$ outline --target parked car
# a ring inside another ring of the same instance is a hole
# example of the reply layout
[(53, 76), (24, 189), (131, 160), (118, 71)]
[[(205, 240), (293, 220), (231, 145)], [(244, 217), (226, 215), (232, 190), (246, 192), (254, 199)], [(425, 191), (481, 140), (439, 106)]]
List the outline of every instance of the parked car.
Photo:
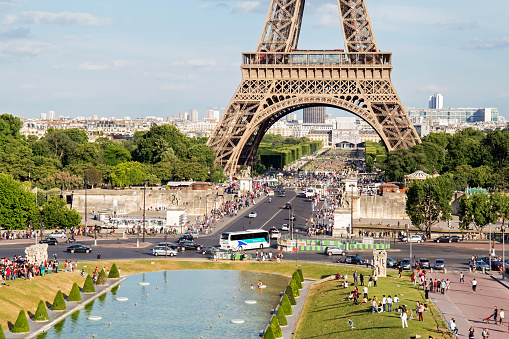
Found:
[(337, 255), (345, 255), (346, 253), (346, 251), (342, 249), (341, 249), (337, 246), (327, 246), (325, 250), (325, 254), (330, 255), (328, 256)]
[(256, 218), (257, 217), (257, 213), (255, 212), (250, 212), (248, 216), (250, 218)]
[(428, 270), (430, 267), (430, 263), (428, 259), (424, 258), (421, 258), (418, 260), (418, 264), (421, 269), (427, 268)]
[(156, 246), (165, 246), (172, 250), (180, 251), (179, 250), (179, 246), (170, 242), (161, 242)]
[(90, 253), (92, 250), (92, 248), (88, 246), (80, 244), (75, 244), (68, 247), (67, 248), (67, 252), (73, 253), (77, 252)]
[(351, 255), (353, 256), (347, 256), (345, 260), (345, 263), (361, 265), (363, 265), (367, 262), (359, 256), (355, 255)]
[(195, 249), (198, 251), (199, 251), (204, 247), (192, 241), (183, 241), (179, 243), (179, 246), (181, 250), (194, 249)]
[(402, 259), (399, 264), (400, 264), (403, 270), (410, 270), (411, 268), (411, 263), (410, 259), (406, 258), (407, 259)]
[(397, 267), (397, 262), (393, 259), (389, 257), (387, 257), (387, 259), (386, 266), (392, 268)]
[(208, 254), (212, 254), (216, 252), (218, 252), (221, 250), (217, 247), (211, 246), (205, 246), (204, 248), (203, 246), (202, 253), (203, 255)]
[(152, 252), (154, 256), (160, 256), (158, 255), (167, 256), (176, 256), (178, 253), (178, 251), (169, 247), (170, 246), (154, 246)]
[(282, 225), (281, 230), (284, 231), (289, 231), (289, 225), (285, 223), (285, 224)]
[(459, 242), (461, 241), (461, 237), (457, 236), (458, 235), (453, 235), (449, 238), (451, 238), (451, 242)]
[(443, 259), (436, 259), (433, 267), (436, 270), (441, 270), (445, 269), (445, 263)]
[[(496, 260), (492, 260), (491, 263), (491, 269), (494, 270), (498, 271), (503, 267), (503, 263), (500, 261)], [(489, 262), (486, 263), (489, 264)]]
[[(483, 261), (482, 260), (478, 260), (476, 261), (475, 262), (475, 269), (478, 270), (482, 270), (484, 268), (486, 270), (490, 270), (490, 266)], [(470, 262), (470, 267), (474, 268), (473, 267), (474, 262)]]
[(199, 232), (197, 231), (188, 231), (183, 234), (184, 235), (191, 235), (193, 239), (194, 238), (198, 238), (199, 236)]
[(410, 237), (405, 237), (401, 240), (405, 242), (419, 243), (423, 242), (423, 238), (419, 235), (410, 235)]
[(183, 234), (179, 237), (178, 242), (180, 243), (182, 241), (193, 241), (194, 239), (194, 237), (192, 235), (188, 234)]
[(450, 243), (452, 241), (450, 237), (446, 236), (441, 236), (433, 240), (434, 242), (441, 243)]
[(56, 239), (53, 237), (46, 237), (46, 238), (39, 241), (40, 244), (57, 245), (58, 243), (57, 239)]
[(50, 237), (55, 238), (66, 238), (66, 235), (64, 231), (56, 231), (52, 233), (48, 236)]

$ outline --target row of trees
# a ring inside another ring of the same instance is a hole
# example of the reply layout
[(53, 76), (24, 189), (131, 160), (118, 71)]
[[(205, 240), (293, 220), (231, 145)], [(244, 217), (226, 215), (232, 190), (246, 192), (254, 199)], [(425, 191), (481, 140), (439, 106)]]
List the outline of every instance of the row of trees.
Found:
[(505, 189), (509, 188), (509, 132), (497, 130), (486, 133), (469, 128), (456, 132), (453, 136), (444, 132), (438, 133), (432, 133), (422, 138), (423, 142), (410, 149), (400, 149), (390, 152), (383, 164), (380, 166), (387, 181), (403, 181), (405, 175), (412, 173), (417, 170), (422, 170), (430, 175), (434, 172), (441, 174), (451, 173), (453, 189), (463, 190), (467, 187), (479, 187)]
[(65, 129), (48, 129), (45, 136), (40, 139), (32, 135), (27, 138), (19, 133), (21, 126), (19, 118), (4, 113), (0, 118), (0, 173), (10, 174), (14, 179), (22, 181), (35, 181), (38, 186), (46, 189), (54, 187), (65, 188), (80, 188), (86, 182), (91, 186), (106, 184), (117, 186), (139, 185), (144, 181), (150, 184), (164, 183), (168, 181), (185, 179), (221, 181), (225, 178), (220, 167), (214, 167), (215, 154), (211, 148), (206, 145), (207, 138), (189, 138), (180, 133), (176, 127), (170, 125), (152, 126), (149, 131), (136, 133), (135, 138), (128, 140), (111, 140), (101, 137), (91, 144), (85, 131), (77, 128)]

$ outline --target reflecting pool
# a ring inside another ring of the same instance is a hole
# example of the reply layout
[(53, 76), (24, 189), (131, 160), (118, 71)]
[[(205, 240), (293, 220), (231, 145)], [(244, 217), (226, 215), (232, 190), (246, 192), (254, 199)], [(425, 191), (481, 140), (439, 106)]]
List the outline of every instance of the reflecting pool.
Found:
[[(145, 338), (258, 338), (260, 331), (264, 330), (270, 319), (270, 311), (275, 308), (290, 278), (269, 274), (229, 270), (190, 270), (188, 271), (165, 271), (145, 273), (129, 276), (119, 287), (96, 299), (81, 310), (76, 312), (37, 338)], [(89, 316), (100, 316), (103, 320), (95, 321), (87, 320)], [(267, 287), (261, 290), (255, 287), (259, 280)], [(242, 319), (245, 323), (238, 324), (230, 323), (235, 319)], [(140, 286), (139, 282), (149, 282), (149, 286)], [(117, 298), (128, 298), (128, 301), (117, 301)], [(257, 303), (246, 303), (246, 300), (253, 300)]]

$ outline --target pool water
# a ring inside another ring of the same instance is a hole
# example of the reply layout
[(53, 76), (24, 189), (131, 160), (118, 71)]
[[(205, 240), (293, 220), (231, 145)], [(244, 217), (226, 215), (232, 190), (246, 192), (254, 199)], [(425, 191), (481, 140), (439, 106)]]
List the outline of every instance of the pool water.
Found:
[[(128, 338), (258, 338), (260, 331), (264, 330), (271, 316), (270, 311), (276, 307), (280, 299), (280, 293), (284, 292), (290, 278), (278, 275), (230, 270), (190, 270), (186, 271), (165, 271), (145, 273), (129, 276), (117, 288), (93, 301), (83, 309), (74, 313), (37, 338), (111, 338), (115, 337)], [(268, 287), (260, 290), (255, 287), (259, 280)], [(95, 321), (87, 320), (89, 316), (101, 316), (103, 320)], [(241, 319), (245, 322), (241, 324), (230, 323), (234, 319)], [(138, 282), (150, 282), (149, 286), (139, 286)], [(129, 301), (115, 301), (119, 297), (127, 297)], [(256, 304), (246, 304), (245, 300), (255, 300)], [(253, 290), (250, 285), (256, 285)]]

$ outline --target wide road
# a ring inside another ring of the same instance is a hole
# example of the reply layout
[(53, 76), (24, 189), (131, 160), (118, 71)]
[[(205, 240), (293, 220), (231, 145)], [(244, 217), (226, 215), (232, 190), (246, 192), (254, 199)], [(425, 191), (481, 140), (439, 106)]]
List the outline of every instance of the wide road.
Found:
[[(296, 238), (304, 238), (307, 219), (311, 218), (311, 203), (305, 200), (304, 195), (296, 193), (301, 189), (286, 188), (286, 197), (279, 197), (277, 191), (270, 204), (267, 198), (248, 209), (242, 210), (238, 217), (225, 227), (222, 231), (235, 231), (253, 228), (262, 228), (267, 230), (274, 226), (280, 229), (282, 224), (289, 224), (289, 210), (284, 208), (285, 202), (292, 202), (292, 211), (295, 216), (294, 226)], [(142, 248), (131, 247), (127, 248), (103, 247), (114, 244), (136, 243), (136, 238), (125, 240), (116, 240), (116, 236), (112, 239), (102, 238), (98, 240), (98, 246), (93, 246), (94, 242), (93, 238), (83, 238), (86, 240), (80, 242), (91, 246), (93, 250), (91, 254), (71, 253), (66, 252), (67, 243), (61, 242), (55, 246), (49, 246), (48, 253), (51, 258), (56, 253), (60, 262), (67, 260), (80, 261), (95, 260), (98, 250), (103, 260), (134, 259), (152, 258), (152, 245)], [(426, 258), (433, 263), (436, 258), (444, 259), (448, 268), (453, 271), (468, 271), (468, 260), (472, 255), (487, 256), (487, 249), (454, 248), (444, 244), (412, 244), (412, 255), (415, 259)], [(335, 262), (338, 257), (329, 257), (320, 252), (300, 252), (298, 253), (284, 253), (284, 260), (300, 260), (327, 263)], [(11, 258), (15, 255), (24, 254), (24, 249), (28, 244), (11, 244), (7, 241), (0, 241), (0, 257)], [(395, 242), (393, 240), (387, 240), (391, 242), (391, 249), (387, 255), (396, 260), (410, 257), (410, 244)], [(196, 242), (202, 245), (218, 246), (220, 233), (214, 235), (197, 238)], [(203, 254), (191, 250), (179, 253), (178, 258), (202, 258)], [(154, 244), (164, 241), (164, 237), (158, 237), (147, 236), (147, 242)], [(372, 259), (371, 251), (356, 251), (360, 256), (367, 259)], [(253, 211), (257, 213), (257, 218), (248, 218), (248, 214)], [(168, 241), (176, 241), (176, 236), (168, 237)], [(272, 251), (275, 252), (275, 241), (273, 240)], [(286, 237), (288, 232), (283, 231), (281, 236)]]

